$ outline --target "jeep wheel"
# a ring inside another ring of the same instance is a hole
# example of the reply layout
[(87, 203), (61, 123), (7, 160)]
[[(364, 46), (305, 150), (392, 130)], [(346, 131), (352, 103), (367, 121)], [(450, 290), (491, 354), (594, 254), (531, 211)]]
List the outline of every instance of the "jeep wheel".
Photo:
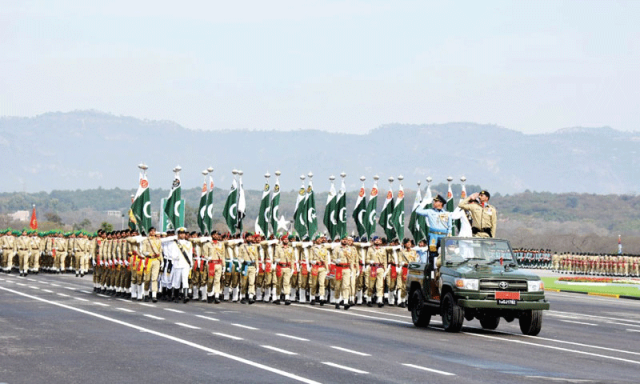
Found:
[(425, 307), (424, 303), (424, 299), (421, 291), (418, 289), (412, 294), (412, 306), (411, 313), (413, 324), (417, 327), (426, 327), (430, 324), (431, 315)]
[(480, 318), (480, 323), (483, 329), (494, 330), (497, 328), (500, 322), (500, 317), (488, 316), (486, 316), (481, 319)]
[(519, 322), (520, 328), (523, 334), (531, 336), (537, 336), (541, 330), (542, 322), (542, 310), (530, 310), (522, 313), (519, 318)]
[(462, 327), (464, 319), (464, 309), (457, 305), (451, 292), (448, 292), (444, 297), (442, 301), (441, 307), (442, 313), (442, 320), (445, 331), (450, 332), (459, 332)]

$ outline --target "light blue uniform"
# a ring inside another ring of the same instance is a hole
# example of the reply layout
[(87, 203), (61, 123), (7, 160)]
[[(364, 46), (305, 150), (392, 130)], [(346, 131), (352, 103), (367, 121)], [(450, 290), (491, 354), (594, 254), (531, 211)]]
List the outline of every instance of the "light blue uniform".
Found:
[(440, 209), (440, 210), (431, 208), (427, 209), (418, 208), (415, 212), (419, 215), (426, 217), (427, 222), (429, 229), (429, 247), (431, 252), (436, 252), (439, 240), (444, 237), (451, 235), (452, 222), (451, 213)]

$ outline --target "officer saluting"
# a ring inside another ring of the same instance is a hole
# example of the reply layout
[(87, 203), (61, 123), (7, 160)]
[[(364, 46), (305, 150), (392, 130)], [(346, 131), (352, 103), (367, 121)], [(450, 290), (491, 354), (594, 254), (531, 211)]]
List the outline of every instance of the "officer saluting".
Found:
[[(490, 193), (484, 189), (481, 192), (473, 194), (460, 202), (458, 206), (471, 214), (472, 222), (472, 232), (474, 237), (487, 237), (494, 238), (495, 236), (497, 217), (497, 210), (491, 205), (488, 202), (490, 198)], [(472, 203), (474, 200), (478, 200), (479, 204)]]

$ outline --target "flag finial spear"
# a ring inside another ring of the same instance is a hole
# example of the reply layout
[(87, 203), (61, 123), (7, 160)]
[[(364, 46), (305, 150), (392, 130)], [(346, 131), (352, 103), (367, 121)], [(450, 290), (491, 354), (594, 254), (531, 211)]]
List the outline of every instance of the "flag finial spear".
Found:
[(206, 169), (202, 171), (202, 174), (206, 177), (208, 174), (209, 173), (207, 169)]
[(237, 173), (241, 178), (243, 174), (243, 171), (242, 170), (238, 170)]
[(343, 171), (340, 175), (340, 177), (344, 179), (346, 177), (346, 173)]
[(447, 177), (447, 180), (450, 184), (453, 180), (453, 177), (452, 176), (448, 176), (450, 177)]
[(391, 175), (388, 179), (389, 182), (392, 183), (393, 183), (394, 179)]
[(364, 175), (360, 177), (360, 179), (363, 183), (366, 179), (366, 178)]
[(278, 177), (282, 174), (281, 173), (278, 169), (275, 173), (276, 177)]
[(300, 178), (303, 182), (306, 178), (306, 177), (304, 174), (300, 176)]
[(332, 174), (329, 178), (329, 180), (334, 181), (335, 180), (335, 176), (333, 175)]
[(464, 175), (460, 177), (460, 181), (463, 183), (466, 182), (466, 178)]
[(312, 172), (309, 172), (308, 174), (308, 178), (311, 180), (313, 176), (314, 176)]
[(421, 182), (419, 179), (417, 182), (418, 187), (420, 187), (421, 183)]
[(401, 183), (404, 178), (404, 176), (402, 175), (400, 175), (399, 174), (398, 179)]
[(238, 173), (238, 170), (234, 169), (233, 168), (232, 173), (234, 176)]
[(380, 178), (377, 174), (373, 176), (373, 178), (375, 181), (380, 180), (378, 179)]
[(208, 173), (213, 173), (214, 170), (213, 167), (211, 167), (211, 166), (207, 168)]
[(269, 179), (271, 176), (269, 172), (267, 171), (264, 176), (266, 179)]
[(429, 184), (431, 183), (433, 179), (429, 176), (426, 178), (427, 183)]

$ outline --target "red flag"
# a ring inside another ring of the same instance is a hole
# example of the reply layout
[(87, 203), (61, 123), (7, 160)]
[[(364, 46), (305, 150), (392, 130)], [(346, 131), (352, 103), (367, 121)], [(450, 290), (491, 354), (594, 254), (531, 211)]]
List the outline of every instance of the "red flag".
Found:
[(38, 226), (38, 224), (36, 214), (36, 209), (34, 204), (33, 207), (30, 223), (30, 229), (35, 230), (37, 230)]

